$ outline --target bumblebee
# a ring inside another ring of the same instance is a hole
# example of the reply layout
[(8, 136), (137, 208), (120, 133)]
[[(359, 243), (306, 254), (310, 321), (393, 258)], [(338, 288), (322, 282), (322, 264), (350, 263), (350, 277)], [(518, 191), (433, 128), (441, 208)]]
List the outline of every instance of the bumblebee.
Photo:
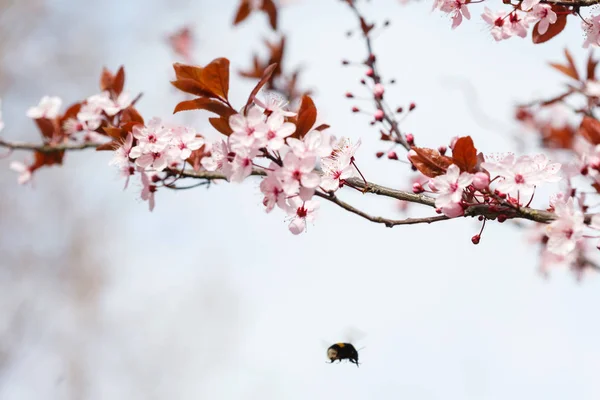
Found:
[(349, 360), (350, 362), (355, 364), (359, 367), (358, 358), (358, 352), (354, 346), (350, 343), (336, 343), (327, 348), (327, 358), (333, 363), (336, 359), (340, 362), (345, 359)]

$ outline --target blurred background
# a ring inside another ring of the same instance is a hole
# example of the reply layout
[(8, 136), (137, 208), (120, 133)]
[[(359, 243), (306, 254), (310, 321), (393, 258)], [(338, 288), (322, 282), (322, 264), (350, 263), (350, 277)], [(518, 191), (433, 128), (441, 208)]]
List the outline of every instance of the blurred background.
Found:
[[(596, 373), (600, 365), (598, 276), (589, 273), (579, 284), (567, 269), (552, 269), (548, 280), (539, 275), (537, 248), (528, 243), (524, 231), (508, 224), (489, 224), (478, 247), (470, 243), (480, 227), (472, 219), (386, 229), (323, 203), (318, 220), (302, 236), (292, 236), (280, 210), (266, 215), (257, 180), (249, 179), (241, 185), (220, 184), (188, 191), (159, 191), (154, 213), (139, 198), (140, 184), (134, 180), (125, 192), (117, 170), (107, 166), (111, 154), (88, 152), (67, 154), (63, 168), (45, 168), (35, 173), (33, 186), (18, 186), (8, 158), (0, 161), (0, 336), (0, 399), (304, 399), (308, 398), (373, 399), (598, 399), (600, 391)], [(101, 69), (125, 65), (127, 90), (144, 93), (138, 108), (147, 119), (153, 116), (190, 124), (212, 139), (218, 137), (202, 113), (170, 114), (182, 97), (170, 84), (173, 62), (182, 60), (170, 48), (166, 37), (186, 25), (194, 30), (193, 60), (202, 65), (219, 56), (231, 59), (232, 72), (248, 68), (263, 38), (274, 38), (263, 14), (255, 14), (234, 29), (231, 25), (238, 0), (164, 0), (136, 1), (0, 0), (0, 86), (6, 139), (38, 142), (37, 128), (24, 112), (44, 95), (61, 96), (68, 105), (97, 92)], [(585, 63), (582, 32), (574, 17), (561, 36), (536, 47), (527, 38), (495, 43), (479, 16), (484, 5), (472, 5), (473, 18), (452, 32), (450, 19), (422, 2), (403, 5), (391, 0), (375, 0), (360, 7), (375, 22), (391, 18), (392, 25), (375, 40), (381, 74), (397, 83), (387, 88), (386, 99), (393, 106), (415, 102), (418, 107), (402, 125), (424, 146), (438, 147), (457, 135), (471, 135), (483, 153), (514, 150), (513, 104), (557, 92), (562, 78), (546, 62), (563, 60), (562, 49), (568, 45), (578, 63)], [(368, 180), (400, 188), (409, 187), (406, 166), (373, 156), (381, 147), (378, 130), (370, 125), (368, 116), (351, 114), (345, 91), (361, 95), (361, 68), (341, 68), (340, 59), (363, 60), (365, 43), (344, 33), (358, 24), (347, 6), (341, 1), (298, 0), (282, 9), (280, 23), (288, 39), (286, 62), (288, 66), (304, 65), (301, 87), (314, 89), (320, 121), (330, 123), (332, 133), (362, 139), (357, 161)], [(366, 333), (357, 343), (363, 365), (326, 364), (326, 345), (345, 339), (352, 328)], [(400, 218), (396, 203), (344, 190), (341, 197), (375, 214)], [(231, 103), (242, 105), (255, 82), (232, 74)], [(431, 210), (412, 205), (410, 215), (431, 216)], [(15, 152), (9, 160), (22, 160), (31, 155)], [(543, 192), (533, 205), (546, 207)]]

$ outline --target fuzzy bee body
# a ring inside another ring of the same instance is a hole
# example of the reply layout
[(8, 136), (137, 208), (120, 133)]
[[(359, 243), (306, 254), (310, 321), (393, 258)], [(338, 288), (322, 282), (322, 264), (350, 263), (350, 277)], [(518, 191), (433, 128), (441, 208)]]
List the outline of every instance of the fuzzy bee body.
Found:
[(359, 366), (358, 359), (358, 352), (354, 346), (350, 343), (335, 343), (328, 348), (327, 353), (328, 359), (333, 363), (336, 359), (340, 362), (345, 359)]

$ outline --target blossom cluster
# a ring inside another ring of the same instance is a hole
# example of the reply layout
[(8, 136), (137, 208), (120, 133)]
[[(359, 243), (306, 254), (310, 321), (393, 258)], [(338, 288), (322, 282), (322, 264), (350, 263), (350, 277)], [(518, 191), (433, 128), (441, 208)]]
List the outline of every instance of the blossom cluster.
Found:
[[(536, 34), (543, 35), (547, 33), (551, 25), (557, 23), (560, 13), (567, 15), (570, 11), (555, 11), (550, 4), (542, 4), (540, 0), (524, 0), (510, 10), (502, 10), (494, 11), (486, 7), (481, 15), (482, 19), (488, 24), (491, 34), (496, 41), (504, 40), (516, 36), (523, 38), (527, 36), (528, 29), (533, 25), (536, 30)], [(434, 0), (433, 10), (437, 9), (451, 16), (453, 29), (462, 24), (463, 18), (468, 20), (472, 17), (469, 8), (474, 3), (469, 0)], [(582, 19), (582, 27), (586, 35), (583, 47), (600, 46), (600, 15), (592, 17), (588, 20)]]

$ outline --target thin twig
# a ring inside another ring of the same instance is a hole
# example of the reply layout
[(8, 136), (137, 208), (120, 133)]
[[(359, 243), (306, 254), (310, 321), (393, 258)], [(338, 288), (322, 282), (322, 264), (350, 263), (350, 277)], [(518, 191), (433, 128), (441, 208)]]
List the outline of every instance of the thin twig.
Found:
[(45, 144), (35, 144), (23, 142), (10, 142), (0, 139), (0, 147), (8, 148), (14, 150), (22, 150), (37, 151), (43, 153), (49, 153), (68, 150), (68, 151), (77, 150), (82, 150), (99, 147), (101, 144), (93, 143), (71, 144), (66, 143), (64, 144), (49, 145)]

